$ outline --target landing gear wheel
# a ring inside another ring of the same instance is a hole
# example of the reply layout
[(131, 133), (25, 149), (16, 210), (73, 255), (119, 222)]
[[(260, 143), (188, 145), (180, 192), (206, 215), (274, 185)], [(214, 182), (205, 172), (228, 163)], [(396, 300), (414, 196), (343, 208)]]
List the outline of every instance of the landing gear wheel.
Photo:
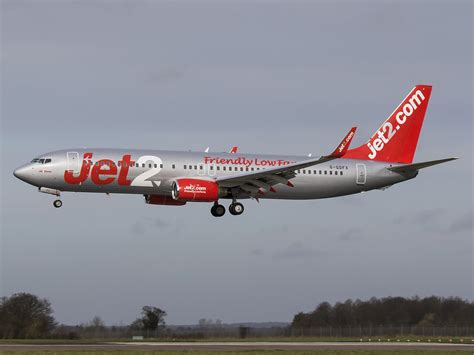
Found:
[(237, 203), (232, 203), (229, 207), (229, 212), (233, 215), (240, 215), (244, 212), (244, 208), (243, 204), (236, 202)]
[(222, 205), (215, 203), (211, 209), (211, 214), (215, 217), (222, 217), (225, 213), (225, 207)]
[(56, 208), (60, 208), (62, 205), (62, 201), (58, 199), (59, 200), (55, 200), (53, 203), (54, 207)]

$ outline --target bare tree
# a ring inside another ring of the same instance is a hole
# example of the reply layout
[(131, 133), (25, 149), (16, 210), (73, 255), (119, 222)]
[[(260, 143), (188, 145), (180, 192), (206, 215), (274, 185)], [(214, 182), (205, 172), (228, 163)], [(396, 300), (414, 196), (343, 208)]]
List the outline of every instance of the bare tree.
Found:
[(52, 315), (53, 311), (49, 301), (45, 299), (41, 299), (34, 295), (26, 293), (18, 293), (8, 297), (0, 298), (0, 337), (5, 338), (42, 338), (49, 335), (56, 325), (55, 321)]

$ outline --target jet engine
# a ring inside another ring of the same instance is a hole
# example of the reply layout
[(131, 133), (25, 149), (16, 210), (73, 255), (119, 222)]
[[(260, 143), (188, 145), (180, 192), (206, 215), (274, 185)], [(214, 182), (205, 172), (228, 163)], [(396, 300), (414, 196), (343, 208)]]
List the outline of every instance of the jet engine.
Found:
[(172, 196), (174, 200), (179, 201), (189, 201), (212, 202), (216, 201), (225, 194), (215, 181), (209, 180), (189, 178), (181, 178), (174, 181), (172, 185)]

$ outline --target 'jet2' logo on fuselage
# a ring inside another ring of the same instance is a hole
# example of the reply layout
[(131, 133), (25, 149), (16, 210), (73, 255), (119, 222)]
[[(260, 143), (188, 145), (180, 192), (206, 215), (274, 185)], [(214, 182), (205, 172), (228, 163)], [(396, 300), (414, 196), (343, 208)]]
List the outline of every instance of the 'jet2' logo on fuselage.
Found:
[(388, 144), (393, 137), (402, 127), (407, 121), (407, 118), (411, 116), (417, 109), (425, 99), (425, 97), (421, 91), (417, 90), (403, 107), (401, 111), (397, 112), (395, 116), (396, 124), (395, 128), (390, 121), (385, 122), (382, 126), (376, 133), (379, 136), (371, 142), (366, 143), (371, 153), (367, 156), (371, 159), (374, 159), (379, 151), (382, 151), (386, 144)]
[[(112, 160), (106, 159), (99, 160), (94, 165), (92, 162), (93, 153), (88, 152), (84, 154), (81, 168), (78, 175), (75, 175), (73, 170), (65, 170), (64, 175), (64, 182), (71, 184), (81, 184), (85, 182), (90, 174), (91, 181), (96, 185), (102, 186), (111, 184), (117, 179), (118, 185), (125, 186), (156, 187), (160, 185), (162, 181), (152, 180), (153, 177), (161, 171), (162, 160), (155, 156), (141, 156), (136, 162), (132, 162), (130, 154), (123, 155), (122, 159), (118, 163), (118, 167)], [(129, 168), (133, 165), (139, 166), (149, 162), (153, 163), (151, 168), (140, 174), (132, 180), (128, 179)]]

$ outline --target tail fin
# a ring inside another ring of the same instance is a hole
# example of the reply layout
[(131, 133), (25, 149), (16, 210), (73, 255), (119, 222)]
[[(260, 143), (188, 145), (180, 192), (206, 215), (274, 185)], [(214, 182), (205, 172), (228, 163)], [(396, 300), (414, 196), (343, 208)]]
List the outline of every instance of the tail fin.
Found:
[(409, 164), (412, 163), (421, 129), (431, 93), (432, 87), (428, 85), (416, 85), (408, 95), (382, 125), (372, 136), (367, 143), (361, 146), (350, 150), (345, 154), (344, 158), (355, 159), (380, 161)]

